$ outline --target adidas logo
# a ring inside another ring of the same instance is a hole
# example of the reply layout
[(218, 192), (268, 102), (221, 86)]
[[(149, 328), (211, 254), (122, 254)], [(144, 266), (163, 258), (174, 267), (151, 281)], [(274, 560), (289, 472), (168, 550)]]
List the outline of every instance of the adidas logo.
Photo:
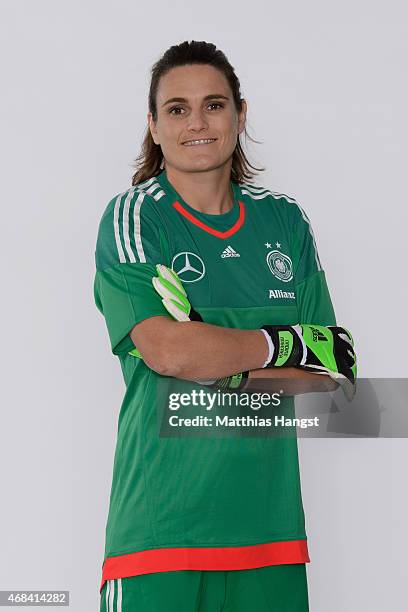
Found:
[(312, 338), (314, 342), (323, 341), (327, 341), (327, 339), (324, 335), (324, 334), (320, 332), (321, 331), (313, 327), (311, 327), (312, 334)]
[(221, 255), (221, 258), (232, 257), (240, 257), (240, 254), (235, 251), (229, 244), (224, 250)]

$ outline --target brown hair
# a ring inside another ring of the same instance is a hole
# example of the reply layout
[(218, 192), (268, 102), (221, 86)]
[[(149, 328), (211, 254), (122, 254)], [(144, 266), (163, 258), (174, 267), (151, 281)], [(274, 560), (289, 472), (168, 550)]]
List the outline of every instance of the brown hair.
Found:
[[(194, 40), (190, 42), (186, 41), (178, 45), (171, 46), (154, 65), (151, 70), (151, 80), (148, 99), (148, 104), (153, 120), (157, 122), (157, 108), (156, 97), (160, 78), (175, 67), (196, 64), (208, 64), (221, 71), (226, 78), (231, 88), (237, 113), (241, 110), (242, 104), (240, 89), (240, 82), (227, 58), (224, 53), (211, 43)], [(132, 185), (136, 185), (160, 173), (162, 169), (163, 155), (160, 145), (155, 144), (148, 127), (147, 127), (140, 154), (135, 160), (136, 171), (132, 178)], [(265, 168), (257, 168), (248, 161), (240, 141), (240, 135), (238, 135), (236, 146), (233, 152), (231, 174), (231, 180), (240, 183), (253, 179), (255, 173), (251, 170), (262, 171)], [(258, 142), (251, 138), (245, 127), (244, 132), (245, 136), (254, 142)]]

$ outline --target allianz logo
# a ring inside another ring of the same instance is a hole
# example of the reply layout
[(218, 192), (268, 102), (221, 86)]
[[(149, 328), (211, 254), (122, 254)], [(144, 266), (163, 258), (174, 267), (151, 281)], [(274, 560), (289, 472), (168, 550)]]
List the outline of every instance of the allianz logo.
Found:
[(279, 289), (275, 290), (270, 289), (269, 292), (269, 299), (296, 299), (295, 292), (289, 291), (284, 291)]
[(240, 257), (240, 254), (233, 249), (229, 244), (224, 250), (221, 255), (221, 258), (234, 257)]

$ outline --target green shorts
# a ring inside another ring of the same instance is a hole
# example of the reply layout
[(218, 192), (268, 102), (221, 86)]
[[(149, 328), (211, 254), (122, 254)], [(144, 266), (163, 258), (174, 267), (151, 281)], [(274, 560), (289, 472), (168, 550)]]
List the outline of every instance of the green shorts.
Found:
[(100, 612), (309, 612), (306, 570), (305, 564), (284, 564), (246, 570), (210, 571), (186, 570), (154, 573), (106, 581), (102, 590)]

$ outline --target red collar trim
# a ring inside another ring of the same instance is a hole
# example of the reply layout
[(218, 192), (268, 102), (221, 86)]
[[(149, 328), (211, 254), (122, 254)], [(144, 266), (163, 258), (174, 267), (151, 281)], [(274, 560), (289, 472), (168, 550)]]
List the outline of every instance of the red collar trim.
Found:
[(239, 217), (233, 226), (229, 229), (223, 232), (214, 229), (203, 222), (196, 218), (188, 211), (177, 201), (173, 203), (173, 207), (181, 214), (191, 222), (205, 231), (219, 238), (224, 239), (228, 238), (239, 230), (242, 226), (244, 222), (245, 218), (245, 207), (243, 201), (238, 201), (239, 207)]

